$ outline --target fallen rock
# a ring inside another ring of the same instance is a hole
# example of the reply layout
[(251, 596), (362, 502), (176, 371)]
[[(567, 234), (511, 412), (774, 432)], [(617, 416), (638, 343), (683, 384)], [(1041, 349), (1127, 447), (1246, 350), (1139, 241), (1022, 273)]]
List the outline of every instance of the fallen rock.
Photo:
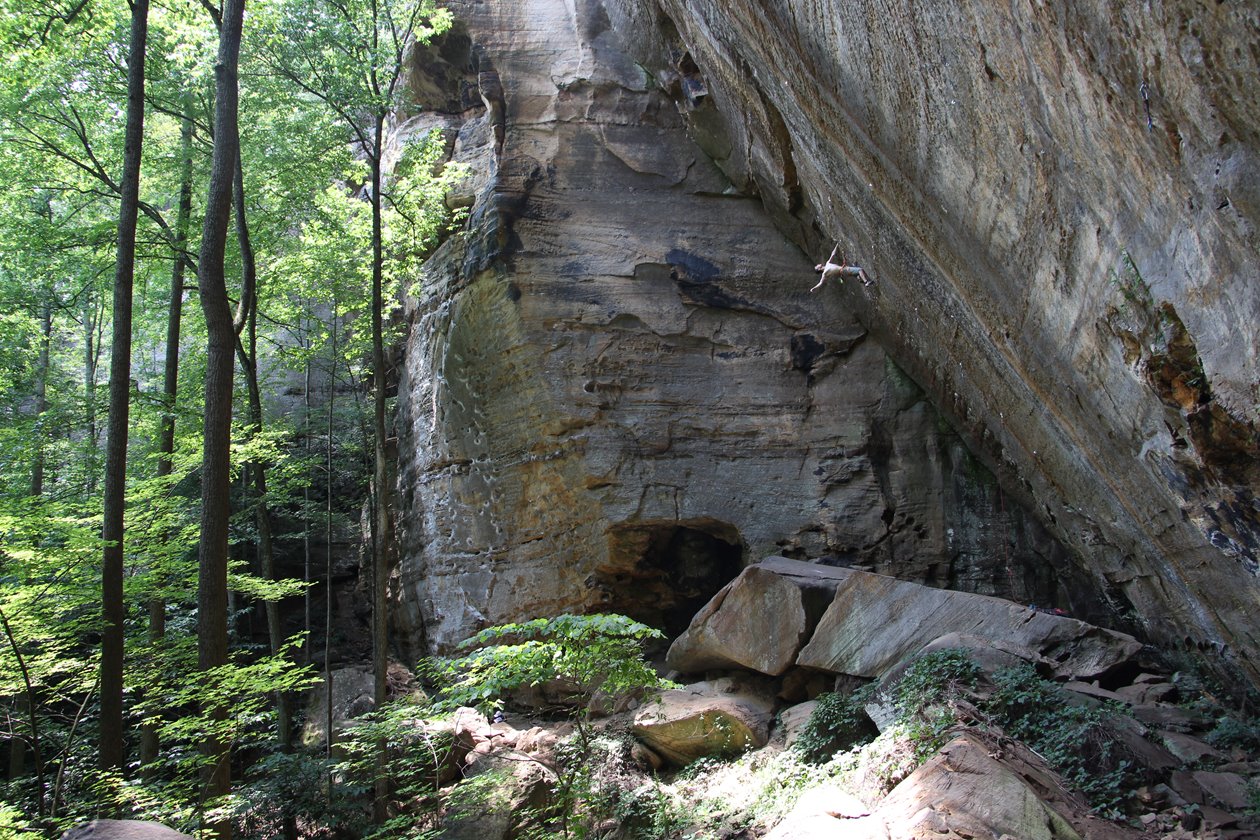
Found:
[(715, 595), (693, 619), (687, 630), (671, 645), (667, 658), (668, 667), (683, 673), (696, 673), (712, 669), (737, 667), (750, 669), (771, 676), (781, 675), (790, 668), (849, 570), (773, 557), (747, 568)]
[(764, 840), (839, 840), (890, 840), (888, 829), (878, 817), (869, 817), (853, 820), (839, 819), (823, 814), (797, 814), (793, 811), (762, 839)]
[(1148, 731), (1139, 721), (1125, 716), (1117, 715), (1109, 718), (1103, 729), (1104, 737), (1109, 737), (1123, 746), (1130, 760), (1150, 771), (1146, 776), (1157, 779), (1167, 770), (1180, 766), (1178, 759), (1168, 750), (1147, 738)]
[[(352, 667), (332, 671), (333, 737), (339, 739), (353, 720), (374, 710), (374, 679), (371, 670), (366, 668)], [(328, 690), (326, 682), (321, 681), (307, 693), (306, 714), (300, 737), (303, 746), (313, 748), (327, 743)]]
[(808, 701), (782, 709), (779, 714), (779, 724), (785, 735), (785, 746), (791, 746), (800, 735), (803, 727), (807, 724), (817, 705), (817, 701)]
[(476, 760), (469, 764), (467, 773), (470, 778), (492, 772), (497, 774), (491, 785), (461, 789), (461, 796), (449, 798), (450, 808), (444, 816), (437, 836), (443, 840), (506, 840), (520, 835), (520, 831), (537, 812), (546, 808), (550, 800), (550, 793), (555, 776), (540, 764), (517, 752), (505, 751), (500, 753), (477, 754)]
[(772, 697), (760, 692), (744, 691), (719, 681), (714, 683), (704, 682), (661, 693), (659, 702), (648, 702), (635, 716), (632, 733), (669, 763), (681, 766), (703, 756), (729, 755), (766, 745), (774, 703)]
[(808, 791), (800, 797), (793, 811), (802, 814), (819, 814), (841, 819), (856, 819), (868, 816), (872, 809), (855, 796), (833, 784), (825, 784)]
[(1017, 667), (1024, 663), (1038, 664), (1044, 662), (1044, 658), (1031, 649), (1014, 644), (1007, 640), (990, 638), (966, 633), (952, 632), (944, 635), (927, 644), (922, 650), (924, 654), (943, 649), (962, 649), (967, 651), (973, 662), (989, 675), (1001, 670)]
[(1127, 705), (1129, 701), (1119, 694), (1102, 688), (1096, 684), (1091, 684), (1078, 681), (1069, 681), (1062, 687), (1069, 691), (1099, 700), (1113, 702)]
[(1183, 764), (1194, 764), (1207, 760), (1215, 762), (1224, 761), (1225, 755), (1201, 740), (1185, 734), (1166, 730), (1159, 730), (1156, 737), (1167, 749), (1174, 756)]
[(1185, 732), (1206, 728), (1211, 725), (1211, 718), (1202, 712), (1191, 711), (1180, 707), (1164, 703), (1136, 705), (1133, 709), (1134, 716), (1143, 723), (1154, 728)]
[(1116, 694), (1132, 704), (1137, 705), (1161, 702), (1174, 698), (1177, 692), (1177, 687), (1170, 683), (1164, 682), (1145, 682), (1121, 687), (1116, 690)]
[(904, 838), (936, 836), (1031, 840), (1079, 840), (1083, 838), (1138, 838), (1140, 833), (1090, 817), (1086, 808), (1063, 791), (1056, 778), (1036, 756), (1018, 747), (999, 748), (970, 733), (959, 735), (890, 792), (872, 812), (872, 817), (884, 821), (890, 837)]
[(1192, 774), (1195, 782), (1217, 803), (1226, 809), (1237, 810), (1245, 809), (1249, 803), (1247, 780), (1238, 774), (1207, 771), (1197, 771)]
[(1171, 789), (1183, 800), (1190, 805), (1201, 805), (1206, 804), (1208, 797), (1206, 792), (1190, 772), (1184, 771), (1175, 771), (1170, 774), (1168, 784)]
[(71, 829), (62, 834), (62, 840), (193, 840), (192, 836), (181, 833), (157, 822), (128, 820), (99, 819)]
[(470, 750), (474, 749), (479, 743), (488, 742), (495, 734), (486, 716), (477, 710), (469, 707), (459, 707), (451, 717), (454, 735), (456, 742)]
[(1061, 678), (1093, 679), (1132, 659), (1143, 647), (1132, 637), (1069, 618), (1033, 611), (1002, 599), (933, 588), (880, 575), (850, 570), (835, 570), (847, 573), (834, 598), (797, 660), (800, 665), (836, 673), (870, 677), (879, 676), (938, 637), (955, 632), (1013, 644), (1031, 650), (1050, 662), (1054, 675)]

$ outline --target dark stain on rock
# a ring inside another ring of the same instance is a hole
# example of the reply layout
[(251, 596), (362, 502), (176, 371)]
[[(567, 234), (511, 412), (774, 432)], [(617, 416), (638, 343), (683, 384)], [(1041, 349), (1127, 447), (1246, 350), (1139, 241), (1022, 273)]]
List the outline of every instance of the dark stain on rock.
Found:
[(810, 333), (799, 333), (791, 337), (790, 354), (792, 369), (808, 373), (812, 370), (814, 364), (827, 350), (826, 345)]

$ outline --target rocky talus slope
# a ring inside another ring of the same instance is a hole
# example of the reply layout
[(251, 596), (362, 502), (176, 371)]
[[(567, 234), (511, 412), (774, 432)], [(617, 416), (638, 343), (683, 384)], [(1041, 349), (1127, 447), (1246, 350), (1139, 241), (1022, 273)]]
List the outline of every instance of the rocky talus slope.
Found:
[[(805, 840), (811, 838), (1025, 840), (1239, 840), (1257, 835), (1255, 800), (1260, 768), (1253, 750), (1260, 731), (1248, 729), (1243, 716), (1222, 706), (1195, 674), (1169, 671), (1158, 652), (1123, 634), (999, 599), (934, 589), (864, 572), (772, 557), (750, 567), (703, 608), (668, 653), (676, 677), (688, 683), (595, 722), (595, 731), (634, 736), (585, 754), (592, 767), (586, 815), (606, 837), (695, 836)], [(510, 697), (508, 719), (493, 724), (473, 709), (462, 709), (444, 726), (453, 742), (444, 777), (450, 785), (497, 770), (499, 788), (491, 806), (451, 804), (443, 821), (443, 837), (498, 840), (521, 836), (546, 818), (557, 788), (557, 744), (574, 731), (572, 725), (532, 721)], [(764, 604), (786, 618), (769, 631), (747, 604)], [(647, 789), (655, 818), (634, 805)], [(862, 601), (873, 596), (887, 608), (874, 610)], [(819, 765), (802, 779), (807, 755)], [(854, 712), (837, 715), (837, 697)]]

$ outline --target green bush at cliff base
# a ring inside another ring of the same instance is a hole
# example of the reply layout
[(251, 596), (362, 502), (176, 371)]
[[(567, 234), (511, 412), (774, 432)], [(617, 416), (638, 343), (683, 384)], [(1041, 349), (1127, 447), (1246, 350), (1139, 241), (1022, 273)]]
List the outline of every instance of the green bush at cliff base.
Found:
[(1129, 791), (1137, 786), (1136, 769), (1122, 744), (1111, 732), (1109, 722), (1124, 712), (1113, 706), (1089, 707), (1071, 704), (1056, 684), (1038, 677), (1030, 664), (994, 673), (995, 692), (981, 707), (1006, 734), (1027, 744), (1074, 787), (1086, 796), (1096, 811), (1115, 811), (1121, 806)]
[(877, 733), (863, 707), (871, 692), (871, 685), (849, 695), (831, 692), (820, 695), (808, 722), (803, 727), (792, 746), (805, 760), (815, 763), (825, 763), (838, 752), (869, 742)]
[[(917, 750), (924, 758), (943, 746), (942, 735), (954, 722), (954, 716), (940, 706), (952, 698), (961, 696), (976, 685), (980, 671), (964, 649), (944, 649), (924, 655), (910, 665), (892, 689), (892, 701), (897, 713), (897, 721), (907, 727), (921, 747)], [(849, 695), (830, 693), (821, 695), (814, 710), (793, 746), (810, 762), (826, 762), (838, 751), (868, 743), (878, 734), (864, 708), (876, 695), (877, 685), (871, 684)]]
[[(662, 632), (619, 614), (601, 614), (582, 616), (568, 614), (487, 628), (461, 643), (460, 648), (471, 651), (460, 658), (427, 661), (422, 668), (441, 686), (437, 703), (451, 709), (460, 706), (498, 706), (506, 695), (520, 688), (560, 682), (568, 686), (566, 702), (572, 709), (584, 706), (597, 691), (614, 697), (673, 686), (660, 678), (643, 657), (643, 645), (647, 640), (664, 639)], [(578, 715), (579, 725), (586, 716)]]
[[(912, 745), (912, 765), (921, 763), (942, 748), (959, 722), (953, 706), (954, 701), (969, 699), (981, 721), (1030, 746), (1100, 811), (1116, 811), (1139, 781), (1135, 765), (1123, 744), (1112, 732), (1110, 722), (1124, 711), (1110, 706), (1090, 707), (1073, 704), (1055, 683), (1040, 678), (1030, 664), (994, 673), (992, 692), (977, 692), (983, 674), (964, 649), (947, 649), (927, 654), (911, 664), (886, 695), (896, 711), (896, 719), (886, 732), (888, 749), (896, 753), (895, 743), (908, 738)], [(862, 757), (839, 752), (871, 743), (872, 727), (863, 707), (877, 695), (873, 685), (847, 696), (833, 694), (823, 695), (793, 748), (808, 761), (852, 769), (855, 763), (880, 763), (879, 750), (865, 749)], [(1238, 721), (1222, 724), (1219, 739), (1245, 741), (1254, 733)], [(903, 755), (887, 761), (896, 768), (887, 778), (891, 784), (908, 772)]]

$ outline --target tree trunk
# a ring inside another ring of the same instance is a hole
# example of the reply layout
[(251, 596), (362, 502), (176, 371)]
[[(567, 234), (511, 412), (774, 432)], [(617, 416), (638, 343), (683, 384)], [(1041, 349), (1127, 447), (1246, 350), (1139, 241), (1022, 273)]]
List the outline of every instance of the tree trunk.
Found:
[(86, 481), (85, 492), (90, 494), (96, 491), (96, 470), (98, 446), (98, 431), (96, 397), (100, 339), (99, 332), (102, 316), (100, 310), (100, 301), (93, 296), (88, 296), (83, 312), (84, 338), (83, 372), (86, 413), (85, 422), (87, 433), (85, 446), (86, 454), (85, 461)]
[(338, 329), (337, 296), (334, 288), (331, 318), (331, 360), (329, 377), (328, 412), (326, 423), (326, 469), (325, 482), (326, 498), (325, 521), (325, 602), (324, 653), (324, 672), (328, 701), (326, 705), (326, 759), (330, 762), (329, 777), (329, 793), (331, 798), (332, 772), (331, 765), (334, 744), (333, 713), (334, 686), (333, 682), (331, 645), (333, 617), (333, 425), (336, 390), (336, 372), (338, 365)]
[[(390, 541), (390, 512), (391, 504), (386, 445), (386, 404), (387, 374), (385, 362), (383, 327), (383, 240), (381, 194), (384, 114), (377, 112), (374, 127), (374, 148), (371, 155), (372, 203), (372, 334), (374, 390), (374, 435), (375, 441), (374, 486), (376, 498), (373, 549), (373, 648), (375, 709), (383, 709), (387, 699), (388, 638), (387, 620), (388, 548)], [(386, 772), (387, 746), (383, 741), (378, 745), (374, 807), (375, 822), (379, 825), (386, 821), (389, 786)]]
[(148, 0), (133, 0), (128, 67), (128, 96), (113, 309), (113, 337), (111, 349), (110, 397), (104, 495), (102, 582), (103, 627), (102, 632), (99, 760), (102, 769), (123, 772), (125, 765), (123, 714), (124, 639), (125, 627), (123, 533), (130, 388), (131, 317), (144, 112), (144, 79), (147, 32)]
[(30, 496), (41, 496), (43, 492), (45, 469), (45, 444), (47, 435), (42, 427), (43, 416), (47, 409), (47, 387), (50, 370), (50, 351), (52, 328), (52, 302), (47, 300), (42, 304), (41, 321), (41, 337), (35, 391), (35, 457), (32, 469)]
[(313, 429), (310, 421), (311, 405), (311, 359), (310, 322), (304, 317), (307, 327), (303, 345), (305, 350), (304, 359), (304, 411), (305, 445), (307, 458), (306, 477), (303, 483), (303, 579), (306, 586), (304, 590), (304, 636), (303, 647), (305, 664), (310, 666), (312, 659), (311, 655), (312, 645), (312, 571), (311, 534), (312, 520), (310, 506), (310, 488), (314, 479), (310, 466), (313, 462)]
[[(202, 474), (202, 509), (199, 553), (198, 628), (198, 666), (204, 671), (225, 665), (228, 660), (227, 605), (227, 573), (230, 502), (230, 453), (234, 358), (237, 335), (226, 289), (224, 260), (239, 143), (237, 127), (238, 93), (238, 67), (244, 0), (224, 0), (215, 78), (214, 145), (209, 189), (199, 260), (200, 297), (208, 334), (208, 353), (205, 380), (205, 411)], [(202, 747), (211, 763), (204, 788), (207, 799), (230, 793), (230, 745), (213, 734)], [(211, 837), (230, 838), (232, 825), (225, 819), (207, 825)], [(212, 702), (204, 711), (215, 721), (226, 720), (227, 710), (221, 702)]]
[[(248, 400), (248, 420), (251, 436), (258, 436), (265, 430), (257, 368), (256, 322), (258, 289), (255, 258), (249, 233), (244, 196), (243, 167), (238, 156), (235, 178), (234, 196), (237, 237), (240, 246), (245, 287), (251, 290), (247, 320), (247, 345), (238, 339), (237, 350), (246, 381)], [(261, 462), (249, 464), (255, 492), (255, 518), (258, 535), (256, 549), (262, 576), (268, 580), (277, 580), (274, 555), (270, 515), (267, 499), (266, 468)], [(278, 602), (269, 599), (264, 604), (271, 654), (278, 654), (283, 644)], [(287, 699), (282, 692), (277, 692), (275, 698), (277, 714), (277, 736), (280, 747), (284, 749), (289, 745), (291, 725)]]
[[(187, 232), (191, 213), (193, 160), (192, 156), (193, 120), (186, 114), (181, 121), (180, 148), (182, 164), (179, 202), (174, 244), (174, 261), (171, 276), (164, 364), (163, 411), (159, 433), (157, 477), (169, 476), (173, 469), (173, 456), (175, 440), (175, 410), (177, 397), (182, 307), (185, 280)], [(159, 748), (157, 725), (161, 718), (155, 716), (141, 724), (141, 766), (149, 766), (157, 759)], [(150, 644), (155, 647), (165, 636), (165, 600), (155, 596), (148, 603), (148, 633)]]
[[(52, 327), (52, 303), (47, 300), (43, 303), (41, 317), (41, 339), (34, 394), (35, 428), (35, 453), (31, 476), (30, 496), (37, 497), (43, 495), (45, 456), (45, 435), (42, 425), (42, 417), (47, 409), (47, 384), (50, 368), (50, 351)], [(15, 733), (10, 742), (8, 778), (12, 781), (23, 774), (26, 762), (26, 741)], [(17, 716), (29, 715), (31, 698), (25, 694), (21, 694), (16, 698)]]

